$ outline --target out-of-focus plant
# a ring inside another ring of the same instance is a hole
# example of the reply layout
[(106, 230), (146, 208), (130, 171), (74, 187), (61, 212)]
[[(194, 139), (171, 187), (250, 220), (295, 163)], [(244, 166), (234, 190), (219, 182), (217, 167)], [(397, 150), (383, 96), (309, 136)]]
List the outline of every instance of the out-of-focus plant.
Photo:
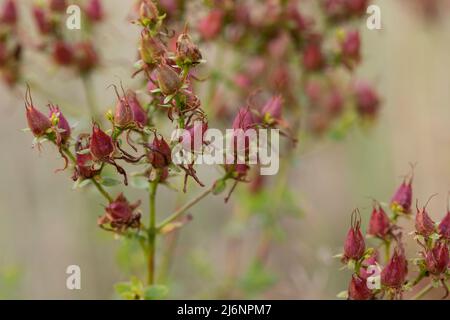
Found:
[[(447, 207), (447, 213), (441, 222), (437, 224), (431, 219), (428, 213), (427, 206), (433, 195), (421, 208), (416, 200), (415, 232), (411, 232), (420, 249), (416, 257), (407, 260), (404, 244), (402, 240), (403, 228), (398, 225), (399, 218), (411, 218), (412, 209), (413, 189), (412, 191), (413, 173), (411, 172), (404, 180), (395, 193), (389, 205), (391, 213), (387, 214), (382, 204), (374, 200), (373, 208), (367, 231), (367, 237), (375, 240), (378, 244), (371, 247), (366, 247), (365, 239), (361, 231), (361, 220), (358, 209), (352, 215), (352, 223), (345, 240), (344, 253), (340, 255), (342, 262), (353, 272), (347, 292), (342, 292), (339, 296), (354, 300), (386, 299), (403, 299), (404, 294), (411, 291), (424, 281), (429, 282), (412, 299), (419, 299), (423, 297), (434, 288), (443, 288), (444, 292), (443, 299), (449, 296), (449, 283), (450, 275), (449, 264), (450, 212)], [(407, 266), (412, 263), (417, 271), (413, 277), (407, 278), (412, 268)], [(383, 260), (379, 253), (383, 248), (385, 256)]]
[(22, 55), (23, 46), (19, 37), (18, 26), (17, 27), (19, 16), (17, 6), (14, 0), (6, 0), (0, 9), (0, 73), (4, 82), (11, 87), (15, 85), (20, 78)]
[[(184, 1), (159, 1), (159, 8), (167, 14), (169, 26), (179, 26), (181, 21), (189, 21), (202, 41), (215, 53), (213, 57), (219, 61), (226, 61), (232, 68), (223, 68), (221, 64), (210, 64), (210, 69), (206, 71), (208, 81), (197, 85), (206, 88), (205, 107), (217, 121), (229, 122), (237, 112), (233, 105), (245, 105), (255, 110), (264, 110), (261, 116), (265, 125), (277, 124), (287, 138), (282, 147), (284, 151), (280, 166), (280, 172), (274, 177), (260, 176), (257, 169), (250, 172), (251, 181), (246, 189), (239, 189), (229, 227), (231, 235), (229, 245), (233, 260), (240, 260), (240, 244), (246, 232), (245, 226), (252, 220), (257, 221), (261, 228), (260, 242), (256, 245), (255, 254), (248, 263), (248, 272), (243, 276), (231, 268), (233, 274), (227, 275), (218, 295), (224, 297), (248, 295), (249, 279), (257, 277), (257, 273), (264, 272), (275, 279), (264, 266), (274, 240), (282, 239), (284, 235), (282, 224), (285, 218), (290, 215), (298, 217), (301, 212), (298, 202), (298, 197), (289, 186), (290, 173), (298, 160), (298, 156), (317, 146), (322, 138), (342, 139), (352, 127), (358, 124), (365, 126), (377, 117), (381, 100), (371, 83), (355, 78), (355, 70), (362, 61), (360, 27), (370, 0), (329, 0), (313, 1), (305, 0), (229, 1), (191, 1), (188, 6)], [(257, 286), (259, 290), (249, 290), (255, 295), (263, 292), (275, 281), (267, 281), (267, 286)], [(239, 293), (234, 284), (241, 281), (243, 290)], [(143, 1), (137, 1), (136, 12)], [(299, 141), (299, 147), (295, 148), (296, 141)]]
[[(140, 27), (139, 60), (135, 63), (136, 71), (132, 76), (144, 76), (150, 99), (143, 107), (135, 91), (114, 87), (117, 98), (116, 110), (107, 112), (106, 117), (111, 125), (110, 130), (102, 129), (99, 123), (93, 121), (91, 133), (81, 133), (75, 138), (70, 125), (57, 105), (49, 104), (50, 114), (45, 115), (35, 107), (29, 87), (25, 94), (26, 116), (29, 129), (35, 137), (34, 145), (39, 146), (46, 141), (54, 144), (64, 160), (63, 170), (73, 167), (73, 179), (78, 189), (90, 185), (96, 188), (106, 201), (104, 214), (97, 221), (101, 228), (139, 244), (147, 266), (147, 279), (144, 283), (137, 277), (133, 277), (130, 282), (117, 284), (117, 291), (123, 298), (138, 299), (163, 298), (167, 293), (167, 288), (156, 281), (157, 239), (185, 225), (191, 218), (186, 212), (209, 194), (218, 194), (226, 189), (228, 181), (232, 183), (227, 200), (238, 182), (246, 181), (250, 169), (247, 152), (243, 165), (236, 162), (221, 165), (223, 175), (193, 199), (184, 204), (163, 220), (157, 221), (156, 204), (158, 188), (178, 176), (183, 177), (183, 191), (187, 188), (189, 177), (200, 186), (205, 187), (197, 176), (195, 163), (174, 163), (172, 155), (175, 146), (182, 145), (184, 154), (191, 154), (193, 159), (204, 151), (209, 142), (203, 138), (208, 127), (208, 119), (194, 90), (193, 83), (196, 79), (193, 70), (203, 62), (201, 52), (188, 33), (186, 26), (177, 38), (174, 52), (167, 47), (170, 38), (164, 25), (164, 14), (160, 14), (154, 3), (149, 0), (141, 3), (139, 9), (139, 17), (133, 22)], [(236, 134), (243, 133), (253, 128), (274, 128), (279, 126), (281, 100), (277, 97), (267, 102), (263, 109), (240, 108), (231, 126)], [(123, 179), (123, 188), (131, 180), (134, 187), (147, 189), (149, 210), (147, 223), (143, 221), (142, 213), (139, 209), (141, 201), (130, 202), (123, 192), (113, 196), (106, 187), (122, 185), (122, 181), (115, 179), (108, 171), (108, 167), (113, 168)], [(167, 126), (184, 130), (180, 136), (165, 137), (163, 133)], [(193, 138), (200, 135), (201, 145), (197, 147)], [(244, 141), (245, 150), (249, 149), (248, 140)]]

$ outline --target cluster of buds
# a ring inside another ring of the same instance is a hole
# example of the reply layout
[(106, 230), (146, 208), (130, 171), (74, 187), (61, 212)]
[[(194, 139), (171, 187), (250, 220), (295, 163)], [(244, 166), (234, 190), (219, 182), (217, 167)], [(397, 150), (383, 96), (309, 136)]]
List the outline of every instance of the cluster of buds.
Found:
[[(321, 0), (321, 15), (329, 21), (325, 26), (316, 22), (320, 19), (298, 0), (280, 1), (266, 0), (261, 5), (261, 14), (252, 11), (246, 1), (212, 1), (212, 7), (197, 25), (197, 30), (203, 41), (212, 42), (219, 38), (226, 38), (225, 42), (239, 47), (241, 61), (232, 80), (239, 94), (245, 97), (251, 92), (260, 88), (273, 92), (282, 93), (287, 111), (297, 118), (296, 110), (300, 101), (310, 110), (306, 125), (309, 133), (319, 135), (344, 131), (359, 119), (364, 120), (372, 120), (377, 116), (381, 100), (372, 85), (362, 81), (351, 83), (340, 75), (342, 68), (352, 73), (362, 60), (360, 32), (354, 26), (354, 21), (361, 21), (369, 4), (369, 0)], [(299, 65), (302, 72), (302, 79), (298, 84), (296, 80)], [(299, 96), (299, 92), (306, 93), (306, 100)], [(220, 105), (216, 108), (222, 112), (223, 107)]]
[[(44, 52), (51, 57), (52, 62), (59, 66), (68, 67), (72, 67), (80, 73), (87, 73), (93, 70), (99, 63), (99, 59), (97, 51), (91, 39), (87, 37), (80, 41), (72, 41), (68, 35), (66, 23), (66, 11), (70, 1), (62, 0), (47, 0), (49, 1), (35, 3), (32, 8), (32, 12), (37, 29), (41, 35), (41, 39), (40, 43), (36, 45), (39, 50)], [(100, 22), (104, 19), (104, 14), (101, 0), (86, 0), (81, 7), (83, 16), (82, 23), (87, 25), (80, 26), (85, 30), (91, 30), (92, 26)]]
[(18, 35), (18, 14), (19, 16), (17, 5), (15, 0), (7, 0), (2, 3), (0, 10), (0, 73), (4, 81), (7, 85), (12, 86), (20, 79), (20, 70), (22, 54), (22, 45)]
[[(449, 240), (450, 217), (449, 208), (443, 220), (437, 225), (430, 217), (427, 210), (427, 202), (421, 209), (417, 204), (416, 209), (414, 238), (421, 248), (419, 256), (412, 260), (417, 269), (417, 274), (415, 278), (408, 280), (408, 262), (402, 240), (402, 228), (396, 224), (399, 217), (411, 215), (412, 183), (413, 174), (410, 173), (395, 192), (390, 205), (392, 214), (388, 215), (380, 203), (374, 200), (373, 208), (367, 229), (367, 237), (378, 239), (382, 244), (376, 248), (384, 246), (386, 251), (386, 258), (383, 267), (375, 247), (366, 248), (365, 239), (360, 230), (360, 217), (352, 214), (352, 224), (345, 241), (342, 260), (353, 272), (346, 296), (350, 299), (357, 300), (380, 299), (387, 297), (391, 299), (402, 299), (405, 292), (410, 291), (418, 284), (425, 279), (429, 279), (433, 287), (443, 286), (445, 292), (444, 299), (449, 293), (447, 282), (450, 278)], [(394, 251), (390, 254), (391, 243), (396, 243)], [(378, 281), (372, 281), (378, 276)], [(377, 282), (379, 286), (372, 286)]]

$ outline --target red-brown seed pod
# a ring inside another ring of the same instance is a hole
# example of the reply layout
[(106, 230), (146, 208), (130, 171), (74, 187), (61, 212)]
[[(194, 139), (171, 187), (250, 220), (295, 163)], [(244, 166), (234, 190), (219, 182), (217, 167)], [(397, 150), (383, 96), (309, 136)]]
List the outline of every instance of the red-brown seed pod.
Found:
[(95, 68), (98, 64), (99, 60), (97, 53), (91, 41), (84, 41), (76, 44), (75, 49), (75, 61), (79, 71), (85, 73), (90, 71)]
[(201, 53), (197, 45), (194, 44), (191, 38), (187, 33), (186, 27), (184, 32), (180, 34), (177, 40), (176, 45), (176, 55), (177, 61), (181, 61), (181, 63), (194, 64), (200, 61), (202, 57)]
[(53, 60), (58, 64), (64, 66), (70, 65), (73, 61), (74, 56), (72, 47), (67, 43), (63, 41), (57, 41), (54, 43), (53, 50)]
[(408, 273), (407, 262), (403, 249), (397, 247), (394, 252), (394, 253), (388, 263), (382, 271), (381, 276), (381, 283), (387, 287), (398, 288), (402, 286), (405, 281), (407, 273)]
[(443, 220), (440, 223), (438, 229), (440, 234), (442, 238), (449, 240), (450, 240), (450, 211), (447, 211), (447, 213)]
[(52, 126), (50, 119), (44, 114), (35, 108), (31, 96), (30, 89), (28, 86), (25, 97), (26, 117), (29, 129), (31, 130), (34, 136), (39, 137), (44, 135)]
[(87, 4), (84, 9), (85, 13), (89, 20), (93, 22), (98, 22), (102, 20), (104, 16), (104, 12), (102, 4), (103, 3), (99, 0), (89, 0)]
[(48, 2), (50, 10), (57, 12), (64, 12), (66, 9), (67, 5), (66, 0), (48, 0)]
[(426, 252), (425, 257), (426, 267), (429, 272), (435, 275), (438, 275), (446, 272), (449, 265), (449, 253), (447, 245), (445, 242), (437, 242), (434, 247)]
[(114, 124), (118, 127), (125, 127), (133, 123), (134, 118), (133, 117), (133, 112), (127, 98), (125, 97), (119, 97), (119, 100), (116, 105), (114, 116)]
[(49, 106), (50, 112), (49, 116), (50, 120), (57, 119), (57, 126), (58, 132), (57, 136), (58, 136), (60, 141), (62, 144), (66, 143), (69, 139), (71, 135), (71, 128), (67, 120), (62, 113), (59, 108), (60, 107), (50, 104)]
[(421, 209), (419, 209), (417, 205), (417, 211), (415, 219), (415, 224), (416, 232), (421, 235), (425, 237), (429, 237), (431, 234), (435, 232), (435, 224), (433, 220), (432, 220), (426, 210), (426, 206), (428, 203)]
[(389, 218), (381, 206), (376, 202), (373, 207), (372, 213), (369, 224), (368, 233), (370, 235), (378, 237), (382, 239), (386, 237), (389, 231), (390, 227), (390, 222)]
[(373, 294), (371, 290), (367, 287), (367, 281), (364, 279), (355, 274), (353, 274), (349, 285), (348, 292), (348, 298), (351, 300), (369, 300), (373, 298)]
[(165, 64), (163, 64), (157, 68), (157, 80), (162, 93), (165, 95), (169, 95), (173, 94), (178, 91), (182, 84), (179, 76), (172, 68)]
[(162, 136), (160, 139), (155, 135), (153, 142), (149, 145), (146, 146), (150, 149), (147, 155), (149, 161), (153, 167), (157, 169), (167, 167), (171, 162), (171, 155), (172, 151), (171, 151), (170, 147)]
[(98, 123), (93, 123), (92, 133), (90, 139), (90, 151), (95, 161), (102, 161), (110, 157), (114, 151), (114, 145), (111, 137), (99, 128)]
[(18, 15), (16, 1), (14, 0), (6, 0), (4, 3), (0, 13), (0, 21), (5, 24), (11, 25), (15, 25), (17, 23)]
[(127, 90), (126, 97), (127, 100), (131, 108), (134, 122), (139, 126), (143, 127), (147, 125), (148, 123), (148, 117), (147, 113), (143, 108), (138, 100), (135, 92), (131, 90)]
[(356, 210), (352, 213), (351, 226), (348, 232), (345, 240), (344, 247), (344, 260), (359, 260), (363, 256), (365, 249), (365, 241), (360, 229), (361, 224), (361, 220), (360, 215), (358, 210)]

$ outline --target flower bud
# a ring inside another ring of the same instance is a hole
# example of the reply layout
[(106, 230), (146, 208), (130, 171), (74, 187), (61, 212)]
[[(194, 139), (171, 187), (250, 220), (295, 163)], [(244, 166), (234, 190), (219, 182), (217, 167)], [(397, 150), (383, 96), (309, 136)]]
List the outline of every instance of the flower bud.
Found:
[(430, 218), (427, 212), (425, 207), (424, 206), (422, 210), (418, 209), (417, 208), (417, 213), (415, 219), (415, 224), (416, 232), (421, 235), (425, 237), (427, 237), (431, 235), (435, 230), (435, 225), (434, 221)]
[(132, 123), (133, 121), (133, 112), (127, 98), (120, 98), (116, 105), (114, 117), (114, 124), (119, 127), (125, 127)]
[(204, 143), (204, 135), (208, 128), (208, 123), (201, 121), (195, 121), (193, 125), (187, 126), (180, 138), (180, 141), (184, 149), (190, 151), (201, 151), (202, 147)]
[(165, 95), (169, 95), (173, 94), (178, 91), (178, 90), (181, 86), (182, 85), (181, 80), (178, 75), (172, 68), (165, 64), (162, 64), (158, 69), (157, 80), (162, 93)]
[(166, 53), (166, 49), (163, 43), (157, 37), (151, 36), (148, 30), (144, 29), (144, 30), (141, 34), (139, 50), (140, 57), (142, 61), (148, 64), (155, 64), (159, 63), (161, 59)]
[(222, 27), (224, 14), (221, 9), (212, 9), (207, 16), (201, 19), (197, 27), (200, 34), (203, 39), (207, 40), (211, 40), (215, 38), (220, 32)]
[(50, 10), (51, 10), (55, 12), (63, 12), (66, 10), (66, 6), (67, 6), (66, 0), (50, 0), (48, 1)]
[(67, 142), (71, 135), (71, 128), (67, 120), (64, 116), (60, 110), (58, 106), (50, 105), (49, 106), (50, 110), (50, 114), (49, 117), (52, 122), (54, 121), (57, 123), (58, 133), (61, 143), (63, 144)]
[(127, 99), (132, 111), (133, 117), (134, 122), (142, 127), (146, 126), (148, 123), (148, 117), (147, 113), (143, 108), (137, 98), (136, 93), (131, 90), (128, 90), (126, 94), (126, 99)]
[(91, 41), (84, 41), (77, 44), (75, 48), (75, 58), (78, 69), (82, 72), (88, 72), (97, 66), (98, 62), (98, 56), (96, 51)]
[(51, 128), (52, 126), (51, 122), (48, 117), (34, 107), (31, 103), (26, 106), (26, 116), (28, 124), (28, 126), (34, 135), (34, 136), (39, 137), (45, 134), (47, 130)]
[(307, 71), (315, 71), (319, 70), (323, 67), (324, 63), (324, 59), (321, 51), (320, 44), (315, 42), (307, 45), (304, 50), (303, 55), (303, 65)]
[(35, 5), (34, 5), (32, 9), (33, 13), (33, 16), (39, 31), (41, 34), (45, 35), (49, 33), (53, 30), (53, 26), (50, 19), (47, 14), (45, 10), (41, 6)]
[(391, 208), (394, 212), (407, 214), (411, 213), (412, 193), (412, 178), (409, 182), (403, 181), (402, 183), (395, 193), (391, 201)]
[(341, 43), (341, 50), (343, 62), (350, 70), (354, 65), (360, 61), (360, 46), (361, 44), (359, 32), (357, 30), (353, 30), (345, 33), (345, 37)]
[(438, 275), (446, 272), (447, 268), (448, 268), (450, 259), (449, 258), (449, 253), (447, 245), (445, 242), (437, 242), (432, 249), (427, 251), (425, 255), (426, 268), (431, 274)]
[(102, 20), (104, 16), (103, 8), (102, 4), (100, 0), (89, 0), (88, 4), (86, 5), (85, 10), (86, 15), (90, 20), (94, 22), (98, 22)]
[(380, 205), (378, 204), (377, 204), (373, 206), (372, 214), (370, 219), (368, 231), (368, 234), (381, 238), (385, 238), (389, 231), (390, 225), (390, 221), (387, 215)]
[(121, 231), (130, 227), (135, 228), (139, 227), (140, 223), (140, 219), (141, 215), (138, 213), (134, 213), (134, 211), (140, 204), (140, 200), (134, 204), (130, 204), (123, 194), (124, 193), (120, 193), (115, 200), (108, 205), (105, 209), (106, 213), (103, 217), (99, 218), (98, 225), (103, 225), (109, 223), (112, 228)]
[(402, 286), (405, 281), (406, 276), (408, 272), (407, 263), (404, 253), (403, 249), (397, 247), (388, 263), (384, 268), (381, 273), (381, 283), (387, 287), (398, 288)]
[(163, 168), (168, 166), (171, 162), (171, 149), (162, 136), (159, 140), (156, 134), (153, 142), (147, 146), (150, 150), (147, 156), (149, 161), (154, 168)]
[(377, 114), (379, 107), (380, 102), (379, 98), (377, 94), (370, 85), (364, 82), (358, 82), (354, 88), (354, 92), (356, 103), (357, 110), (360, 116), (367, 117), (373, 117)]
[(66, 66), (71, 64), (73, 60), (73, 50), (69, 44), (63, 41), (57, 41), (54, 43), (53, 52), (53, 58), (56, 63), (63, 66)]
[(351, 15), (358, 16), (363, 16), (366, 12), (366, 11), (368, 4), (368, 0), (345, 0), (345, 5), (349, 14)]
[(114, 150), (114, 146), (113, 143), (112, 138), (99, 128), (98, 124), (94, 122), (92, 132), (90, 139), (90, 151), (95, 161), (101, 161), (105, 159), (110, 157)]
[(352, 277), (348, 290), (348, 296), (350, 300), (370, 300), (373, 296), (373, 295), (371, 291), (367, 286), (367, 281), (364, 279), (353, 273)]
[(18, 16), (16, 3), (15, 0), (6, 0), (3, 5), (0, 15), (0, 21), (5, 24), (11, 25), (15, 25), (17, 21)]
[(176, 51), (177, 59), (186, 64), (194, 64), (198, 62), (202, 59), (201, 53), (198, 47), (192, 41), (191, 37), (187, 34), (185, 30), (178, 38), (176, 44)]
[(156, 6), (153, 2), (152, 0), (143, 0), (140, 6), (139, 11), (140, 19), (145, 23), (155, 23), (157, 20), (159, 15), (158, 10)]
[(438, 229), (440, 234), (442, 238), (449, 240), (450, 240), (450, 212), (449, 210), (444, 218), (440, 223)]
[(283, 100), (282, 96), (278, 95), (279, 96), (274, 96), (267, 101), (266, 104), (262, 107), (262, 111), (261, 112), (263, 117), (263, 121), (268, 124), (272, 124), (274, 122), (278, 120), (281, 120), (282, 112), (282, 106)]
[(245, 131), (249, 129), (254, 127), (257, 122), (250, 108), (246, 107), (243, 107), (239, 109), (238, 113), (234, 119), (233, 122), (232, 128), (236, 130), (241, 129)]
[(361, 220), (359, 215), (359, 211), (353, 211), (352, 216), (351, 227), (348, 232), (346, 238), (344, 245), (344, 260), (359, 260), (363, 256), (365, 249), (365, 243), (364, 238), (360, 230)]

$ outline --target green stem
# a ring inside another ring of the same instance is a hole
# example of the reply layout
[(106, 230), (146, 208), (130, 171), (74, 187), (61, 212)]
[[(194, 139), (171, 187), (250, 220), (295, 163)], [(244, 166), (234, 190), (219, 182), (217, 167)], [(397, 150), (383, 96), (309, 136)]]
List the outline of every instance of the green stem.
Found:
[(155, 272), (155, 249), (157, 229), (156, 228), (156, 216), (155, 203), (156, 193), (158, 185), (158, 176), (154, 180), (149, 183), (149, 217), (148, 240), (148, 284), (150, 285), (154, 284)]
[[(108, 201), (109, 202), (113, 202), (113, 199), (111, 195), (103, 188), (99, 182), (94, 179), (96, 178), (91, 178), (91, 180), (98, 190)], [(72, 152), (66, 147), (63, 147), (62, 150), (73, 163), (76, 167), (76, 159)]]
[(91, 178), (91, 180), (98, 190), (110, 203), (113, 202), (113, 199), (109, 193), (103, 188), (99, 182), (95, 180), (95, 176), (94, 178)]
[(390, 259), (390, 249), (391, 241), (389, 240), (385, 240), (385, 259), (386, 263), (388, 263)]
[(81, 77), (85, 94), (86, 96), (87, 103), (91, 117), (95, 120), (97, 120), (98, 115), (99, 117), (98, 111), (96, 105), (96, 101), (94, 92), (93, 87), (92, 79), (90, 75), (89, 74), (85, 74), (81, 76)]
[(199, 202), (201, 200), (211, 193), (214, 188), (214, 183), (212, 186), (184, 205), (177, 210), (164, 220), (158, 225), (157, 230), (159, 230), (163, 228), (163, 227), (177, 219), (179, 217), (189, 209)]
[(433, 287), (431, 283), (430, 283), (421, 290), (418, 294), (414, 296), (411, 300), (419, 300), (424, 297), (427, 293), (433, 289)]

